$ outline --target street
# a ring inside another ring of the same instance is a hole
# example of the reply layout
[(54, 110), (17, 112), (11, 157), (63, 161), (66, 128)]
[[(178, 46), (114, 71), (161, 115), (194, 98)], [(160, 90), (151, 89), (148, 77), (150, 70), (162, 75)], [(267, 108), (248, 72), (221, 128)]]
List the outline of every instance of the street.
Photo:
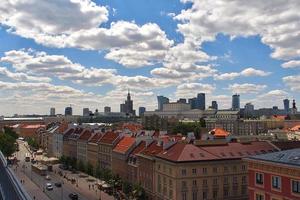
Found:
[[(52, 180), (46, 180), (45, 176), (42, 176), (36, 173), (31, 170), (31, 162), (25, 162), (25, 157), (26, 153), (30, 153), (26, 147), (25, 148), (26, 143), (22, 141), (18, 141), (20, 151), (16, 153), (16, 156), (19, 161), (18, 167), (14, 167), (15, 172), (20, 179), (24, 179), (24, 175), (27, 178), (24, 185), (30, 195), (39, 199), (36, 195), (36, 189), (31, 192), (31, 188), (35, 186), (28, 188), (26, 188), (26, 184), (34, 183), (37, 187), (40, 193), (43, 193), (38, 196), (44, 200), (46, 195), (48, 199), (56, 200), (65, 199), (65, 200), (70, 199), (69, 196), (70, 193), (76, 193), (80, 199), (85, 200), (99, 200), (100, 198), (103, 200), (113, 200), (114, 198), (103, 192), (99, 193), (101, 192), (96, 187), (92, 187), (92, 183), (89, 183), (86, 179), (79, 176), (79, 174), (72, 174), (71, 172), (62, 170), (58, 168), (58, 164), (53, 166), (53, 172), (47, 172), (51, 179)], [(63, 174), (70, 178), (75, 178), (77, 183), (73, 184), (57, 174), (58, 171), (63, 171)], [(46, 183), (51, 183), (54, 189), (49, 191), (46, 188)], [(62, 187), (57, 187), (54, 185), (58, 182), (62, 183)], [(26, 183), (29, 181), (30, 183)]]

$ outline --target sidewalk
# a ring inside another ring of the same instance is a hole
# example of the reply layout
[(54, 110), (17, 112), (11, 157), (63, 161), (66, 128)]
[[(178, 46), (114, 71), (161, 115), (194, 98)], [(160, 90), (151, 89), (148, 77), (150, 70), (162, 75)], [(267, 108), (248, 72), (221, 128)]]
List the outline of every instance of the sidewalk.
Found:
[[(18, 178), (20, 180), (24, 180), (24, 182), (23, 186), (28, 193), (31, 197), (33, 200), (35, 196), (35, 199), (38, 200), (50, 200), (46, 194), (42, 192), (40, 188), (33, 182), (22, 172), (21, 171), (21, 167), (18, 167), (17, 173), (16, 170), (14, 170), (14, 172)], [(15, 169), (14, 165), (12, 169)]]

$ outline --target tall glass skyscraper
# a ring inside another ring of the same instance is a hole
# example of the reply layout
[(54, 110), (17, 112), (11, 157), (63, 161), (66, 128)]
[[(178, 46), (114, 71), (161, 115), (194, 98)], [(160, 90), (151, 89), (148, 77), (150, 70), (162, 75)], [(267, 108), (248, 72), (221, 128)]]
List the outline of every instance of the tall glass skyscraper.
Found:
[(198, 93), (196, 100), (196, 109), (205, 110), (205, 93)]
[(163, 110), (163, 104), (165, 104), (169, 103), (169, 99), (167, 97), (161, 96), (157, 96), (158, 104), (158, 109), (159, 111)]
[(287, 115), (289, 113), (290, 109), (290, 101), (288, 99), (284, 99), (283, 101), (284, 105), (284, 109)]
[(232, 110), (239, 110), (240, 108), (240, 95), (236, 94), (235, 94), (233, 95), (232, 96)]

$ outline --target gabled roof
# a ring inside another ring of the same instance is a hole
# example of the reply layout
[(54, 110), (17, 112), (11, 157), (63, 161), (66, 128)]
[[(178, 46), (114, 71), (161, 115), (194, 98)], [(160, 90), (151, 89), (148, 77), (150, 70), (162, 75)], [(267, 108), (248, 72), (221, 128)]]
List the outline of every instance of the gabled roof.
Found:
[(163, 147), (162, 145), (158, 145), (157, 141), (155, 141), (153, 142), (143, 150), (140, 153), (140, 154), (148, 156), (154, 156), (158, 154), (162, 151), (163, 151)]
[(192, 144), (177, 143), (175, 144), (167, 150), (164, 151), (158, 154), (157, 157), (164, 159), (169, 160), (176, 162), (198, 161), (203, 160), (214, 160), (219, 159), (219, 157), (212, 154)]
[(103, 136), (99, 141), (101, 143), (109, 144), (113, 144), (113, 143), (119, 136), (119, 134), (114, 132), (106, 132)]
[(64, 132), (63, 135), (64, 138), (68, 138), (71, 134), (74, 134), (72, 133), (76, 130), (74, 128), (70, 128)]
[(115, 152), (121, 153), (125, 154), (135, 143), (135, 138), (131, 137), (125, 137), (121, 139), (113, 150)]
[(279, 163), (292, 166), (300, 167), (300, 148), (296, 149), (294, 149), (276, 152), (267, 154), (254, 156), (249, 158), (251, 160), (258, 160), (270, 162), (278, 164)]
[(98, 132), (99, 133), (97, 133), (93, 136), (90, 138), (89, 142), (93, 143), (97, 143), (99, 141), (103, 134), (102, 134)]
[(78, 137), (79, 140), (88, 141), (88, 140), (92, 135), (92, 134), (91, 130), (87, 129), (83, 131), (83, 134), (82, 132), (79, 138)]
[(146, 142), (145, 141), (141, 141), (134, 149), (130, 154), (131, 155), (135, 155), (139, 153), (144, 149), (146, 148)]

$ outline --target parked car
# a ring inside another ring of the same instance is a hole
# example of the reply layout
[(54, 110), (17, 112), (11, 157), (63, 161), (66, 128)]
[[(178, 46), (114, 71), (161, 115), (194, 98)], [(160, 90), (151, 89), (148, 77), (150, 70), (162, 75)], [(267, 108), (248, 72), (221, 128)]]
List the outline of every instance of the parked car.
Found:
[(55, 185), (57, 187), (61, 187), (62, 186), (61, 182), (56, 182)]
[(51, 180), (51, 178), (48, 174), (45, 178), (47, 180)]
[(47, 183), (46, 186), (46, 188), (48, 191), (53, 190), (53, 187), (51, 183)]
[(75, 193), (70, 193), (69, 196), (70, 199), (74, 200), (78, 200), (78, 195)]

